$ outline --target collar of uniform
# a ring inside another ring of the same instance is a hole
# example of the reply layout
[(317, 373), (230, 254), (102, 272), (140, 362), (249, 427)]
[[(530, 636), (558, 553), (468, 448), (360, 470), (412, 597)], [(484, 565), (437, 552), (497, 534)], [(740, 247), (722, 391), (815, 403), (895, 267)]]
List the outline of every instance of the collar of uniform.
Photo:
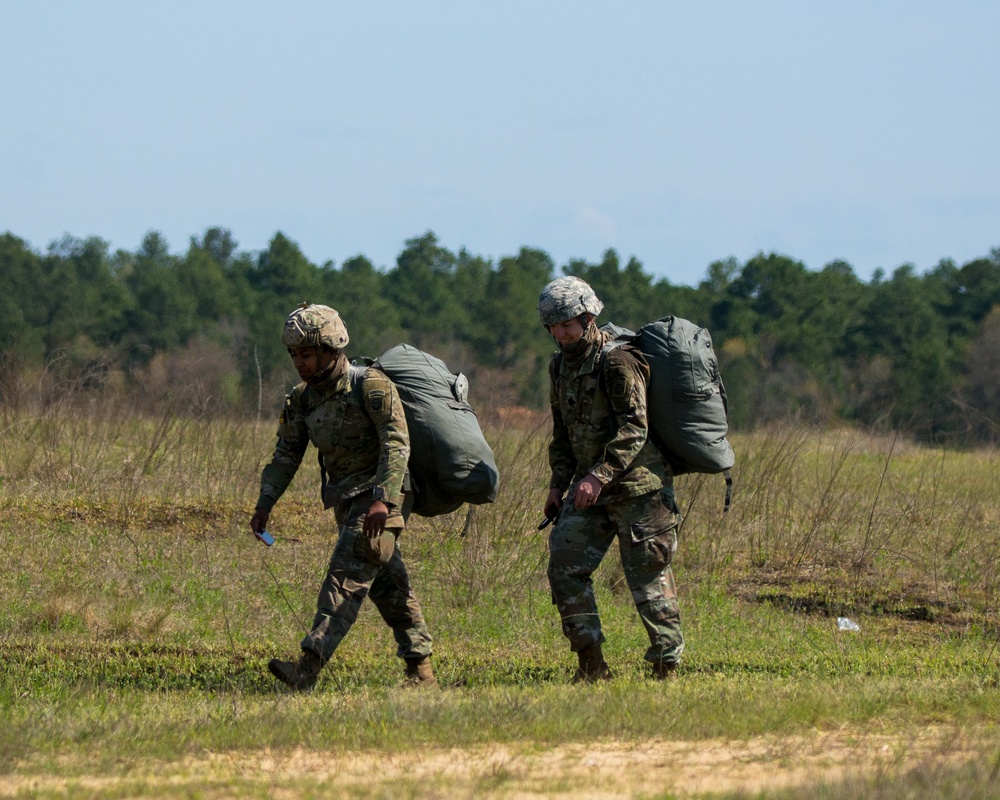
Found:
[(562, 374), (569, 376), (577, 376), (589, 374), (594, 371), (605, 343), (614, 337), (614, 334), (608, 331), (602, 331), (598, 329), (597, 334), (586, 355), (576, 368), (570, 367), (567, 360), (564, 355), (562, 360), (561, 369)]
[(348, 363), (342, 352), (339, 357), (327, 374), (320, 380), (314, 383), (307, 383), (310, 387), (322, 394), (335, 394), (350, 390), (350, 379)]

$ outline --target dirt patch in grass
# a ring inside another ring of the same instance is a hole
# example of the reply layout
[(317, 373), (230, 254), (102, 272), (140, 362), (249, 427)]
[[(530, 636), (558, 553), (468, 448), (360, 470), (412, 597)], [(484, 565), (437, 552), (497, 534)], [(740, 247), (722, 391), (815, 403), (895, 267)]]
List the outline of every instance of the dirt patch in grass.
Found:
[(82, 759), (69, 755), (57, 765), (23, 764), (0, 778), (0, 796), (32, 791), (55, 792), (71, 789), (125, 793), (129, 796), (232, 796), (247, 788), (274, 797), (296, 797), (307, 786), (312, 795), (336, 791), (339, 796), (369, 797), (418, 794), (433, 797), (577, 798), (581, 800), (654, 796), (669, 792), (686, 795), (813, 786), (820, 782), (833, 783), (860, 775), (957, 766), (982, 756), (986, 751), (985, 740), (952, 728), (932, 728), (902, 736), (836, 731), (793, 737), (768, 737), (745, 741), (655, 741), (639, 743), (610, 742), (548, 746), (536, 744), (487, 746), (463, 749), (428, 749), (389, 753), (371, 752), (337, 753), (299, 748), (216, 754), (164, 764), (131, 765), (120, 775), (90, 773)]
[(953, 599), (955, 593), (914, 580), (889, 584), (875, 573), (850, 574), (836, 568), (781, 572), (777, 571), (763, 572), (754, 576), (742, 576), (729, 582), (729, 588), (738, 599), (755, 604), (767, 604), (795, 613), (830, 617), (857, 615), (886, 617), (906, 622), (928, 622), (951, 628), (965, 628), (972, 623), (988, 624), (992, 621), (985, 615), (951, 600), (942, 599), (942, 593)]

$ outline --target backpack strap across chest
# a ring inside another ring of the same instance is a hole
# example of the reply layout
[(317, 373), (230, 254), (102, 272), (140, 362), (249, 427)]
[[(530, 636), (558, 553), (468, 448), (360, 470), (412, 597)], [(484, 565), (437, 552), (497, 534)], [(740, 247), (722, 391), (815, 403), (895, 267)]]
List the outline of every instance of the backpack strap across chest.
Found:
[[(617, 348), (629, 343), (620, 339), (611, 339), (602, 346), (591, 371), (584, 380), (584, 391), (589, 394), (600, 390), (606, 393), (607, 380), (605, 373), (608, 353)], [(561, 352), (557, 352), (556, 356), (559, 360), (557, 376), (561, 375), (565, 357)]]
[[(363, 401), (362, 382), (369, 365), (361, 365), (349, 364), (349, 379), (352, 393), (359, 404), (363, 407), (364, 405)], [(329, 474), (325, 467), (322, 452), (318, 451), (317, 455), (321, 478), (321, 495), (325, 495), (325, 490), (329, 480)], [(308, 384), (303, 394), (303, 398), (304, 402), (306, 398), (306, 392), (309, 392)]]

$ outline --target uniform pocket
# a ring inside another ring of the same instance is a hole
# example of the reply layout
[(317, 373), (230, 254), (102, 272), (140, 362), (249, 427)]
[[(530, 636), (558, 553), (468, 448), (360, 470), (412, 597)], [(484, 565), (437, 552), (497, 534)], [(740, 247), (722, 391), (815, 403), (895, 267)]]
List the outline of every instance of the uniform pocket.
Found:
[(676, 537), (675, 532), (672, 528), (670, 531), (655, 534), (633, 545), (642, 549), (645, 563), (656, 569), (663, 569), (669, 566), (676, 550)]
[(674, 529), (677, 525), (676, 517), (667, 507), (660, 491), (656, 491), (643, 496), (641, 505), (634, 509), (632, 518), (629, 522), (633, 544), (637, 543)]
[(661, 495), (658, 491), (646, 496), (646, 501), (629, 524), (632, 548), (642, 549), (645, 562), (657, 568), (664, 568), (670, 565), (677, 546), (676, 531), (678, 518), (665, 505)]
[(385, 566), (391, 560), (395, 550), (396, 535), (391, 531), (387, 529), (379, 537), (371, 538), (361, 532), (357, 532), (354, 549), (356, 556), (370, 563)]

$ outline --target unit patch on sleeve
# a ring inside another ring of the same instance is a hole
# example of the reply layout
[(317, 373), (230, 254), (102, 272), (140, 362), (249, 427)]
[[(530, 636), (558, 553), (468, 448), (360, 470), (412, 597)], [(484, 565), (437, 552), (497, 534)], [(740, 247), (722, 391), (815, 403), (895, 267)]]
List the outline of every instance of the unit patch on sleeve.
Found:
[(369, 410), (373, 413), (382, 413), (385, 403), (385, 392), (381, 390), (372, 390), (367, 394), (367, 399)]

